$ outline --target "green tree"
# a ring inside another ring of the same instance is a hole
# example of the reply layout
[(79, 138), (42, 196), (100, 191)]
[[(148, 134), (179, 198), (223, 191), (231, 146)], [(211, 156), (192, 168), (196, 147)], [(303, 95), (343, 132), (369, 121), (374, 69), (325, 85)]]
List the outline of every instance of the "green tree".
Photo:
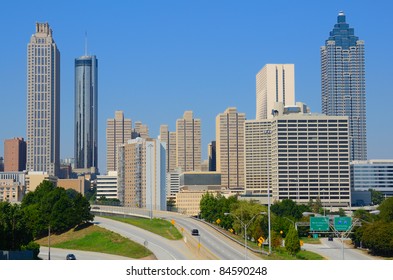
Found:
[(297, 205), (293, 200), (287, 199), (283, 199), (285, 200), (275, 202), (271, 207), (271, 211), (274, 213), (278, 216), (283, 217), (293, 218), (296, 220), (298, 220), (302, 218), (302, 213), (305, 212), (310, 211), (309, 207), (305, 205)]
[[(230, 213), (231, 213), (233, 217), (238, 217), (233, 219), (233, 229), (237, 232), (241, 232), (242, 235), (247, 234), (247, 238), (252, 237), (256, 241), (261, 235), (266, 238), (268, 236), (267, 229), (267, 216), (259, 214), (262, 212), (266, 212), (266, 207), (259, 204), (253, 202), (243, 201), (238, 201), (238, 203), (234, 204), (232, 209)], [(246, 225), (248, 224), (246, 233), (244, 231), (244, 225)]]
[(298, 235), (298, 233), (294, 227), (292, 226), (289, 230), (288, 234), (286, 236), (285, 243), (285, 247), (289, 254), (290, 253), (292, 255), (296, 255), (296, 253), (300, 251), (300, 241)]
[(382, 193), (373, 189), (369, 189), (369, 190), (371, 194), (371, 201), (373, 205), (380, 205), (384, 199), (384, 197)]
[(217, 212), (218, 210), (216, 206), (217, 206), (217, 200), (213, 194), (208, 192), (206, 192), (202, 197), (200, 203), (201, 218), (208, 222), (212, 223), (212, 222), (216, 220), (215, 217), (217, 216)]
[(393, 220), (393, 197), (392, 197), (385, 199), (380, 205), (377, 210), (380, 210), (380, 214), (379, 215), (380, 219), (386, 222), (392, 222)]
[(7, 250), (20, 250), (21, 246), (28, 244), (32, 239), (33, 241), (33, 236), (26, 223), (25, 218), (21, 210), (19, 205), (15, 204), (11, 205), (10, 203), (6, 202), (0, 202), (0, 249)]
[(393, 257), (393, 222), (378, 221), (365, 227), (362, 238), (364, 245), (369, 249), (371, 254), (376, 255), (387, 257)]
[(90, 205), (87, 200), (81, 194), (71, 190), (66, 190), (62, 188), (54, 186), (51, 182), (43, 181), (37, 188), (35, 191), (28, 193), (22, 201), (21, 208), (26, 218), (27, 225), (35, 238), (46, 235), (50, 227), (52, 232), (59, 233), (68, 230), (82, 223), (94, 219), (90, 212)]

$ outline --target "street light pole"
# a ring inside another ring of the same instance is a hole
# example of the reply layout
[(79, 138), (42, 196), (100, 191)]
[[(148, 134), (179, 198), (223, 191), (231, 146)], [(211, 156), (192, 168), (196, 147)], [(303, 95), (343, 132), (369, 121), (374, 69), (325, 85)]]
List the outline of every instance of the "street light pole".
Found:
[(50, 225), (49, 223), (48, 230), (48, 260), (50, 260), (50, 233), (51, 235), (50, 229)]
[(261, 214), (262, 216), (264, 213), (265, 212), (260, 212), (253, 216), (248, 222), (249, 223), (244, 223), (239, 217), (231, 213), (224, 213), (225, 216), (230, 215), (234, 216), (237, 220), (238, 219), (241, 224), (242, 227), (244, 227), (245, 243), (245, 260), (247, 260), (247, 228), (251, 223), (255, 217)]

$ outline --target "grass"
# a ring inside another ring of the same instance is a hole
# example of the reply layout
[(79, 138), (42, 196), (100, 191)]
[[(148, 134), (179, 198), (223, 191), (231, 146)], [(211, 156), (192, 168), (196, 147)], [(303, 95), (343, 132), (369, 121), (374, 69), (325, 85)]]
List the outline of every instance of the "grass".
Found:
[[(73, 229), (60, 235), (51, 235), (51, 246), (56, 248), (71, 249), (89, 251), (111, 254), (118, 255), (135, 259), (139, 259), (153, 256), (152, 252), (141, 245), (132, 241), (131, 240), (111, 231), (102, 228), (91, 224), (81, 229)], [(48, 242), (48, 238), (46, 237), (35, 241), (42, 246), (47, 246)]]
[(122, 222), (136, 226), (161, 236), (170, 240), (178, 240), (182, 238), (182, 236), (175, 226), (174, 226), (168, 221), (161, 219), (155, 218), (151, 219), (139, 218), (129, 218), (110, 216), (104, 216), (104, 217)]
[(310, 244), (321, 244), (321, 243), (320, 239), (316, 238), (301, 237), (300, 240), (301, 240), (305, 243)]

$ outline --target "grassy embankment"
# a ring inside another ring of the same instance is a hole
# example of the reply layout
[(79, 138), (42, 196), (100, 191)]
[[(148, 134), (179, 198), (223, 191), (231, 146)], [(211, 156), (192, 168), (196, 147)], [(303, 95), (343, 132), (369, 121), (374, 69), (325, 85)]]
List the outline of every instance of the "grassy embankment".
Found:
[[(51, 235), (51, 246), (57, 248), (80, 250), (97, 252), (118, 255), (135, 259), (150, 258), (154, 258), (151, 251), (139, 244), (132, 241), (131, 240), (111, 231), (107, 230), (95, 225), (89, 224), (83, 227), (76, 228), (59, 235)], [(48, 246), (48, 238), (46, 237), (35, 241), (42, 246)]]
[(154, 233), (170, 240), (178, 240), (182, 238), (182, 234), (178, 231), (176, 227), (174, 226), (168, 221), (161, 219), (155, 218), (151, 219), (139, 218), (127, 218), (111, 216), (105, 216), (103, 217), (119, 221), (125, 223), (133, 225), (146, 230), (150, 232)]

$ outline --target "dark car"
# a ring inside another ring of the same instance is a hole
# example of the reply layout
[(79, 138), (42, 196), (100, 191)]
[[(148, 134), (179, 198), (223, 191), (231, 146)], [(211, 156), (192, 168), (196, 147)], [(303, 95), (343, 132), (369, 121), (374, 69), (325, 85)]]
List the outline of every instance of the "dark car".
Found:
[(74, 254), (69, 254), (66, 256), (66, 260), (76, 260), (76, 258)]
[(192, 229), (191, 234), (194, 236), (199, 236), (199, 232), (198, 229)]
[(333, 241), (333, 236), (329, 236), (328, 239), (328, 241)]

